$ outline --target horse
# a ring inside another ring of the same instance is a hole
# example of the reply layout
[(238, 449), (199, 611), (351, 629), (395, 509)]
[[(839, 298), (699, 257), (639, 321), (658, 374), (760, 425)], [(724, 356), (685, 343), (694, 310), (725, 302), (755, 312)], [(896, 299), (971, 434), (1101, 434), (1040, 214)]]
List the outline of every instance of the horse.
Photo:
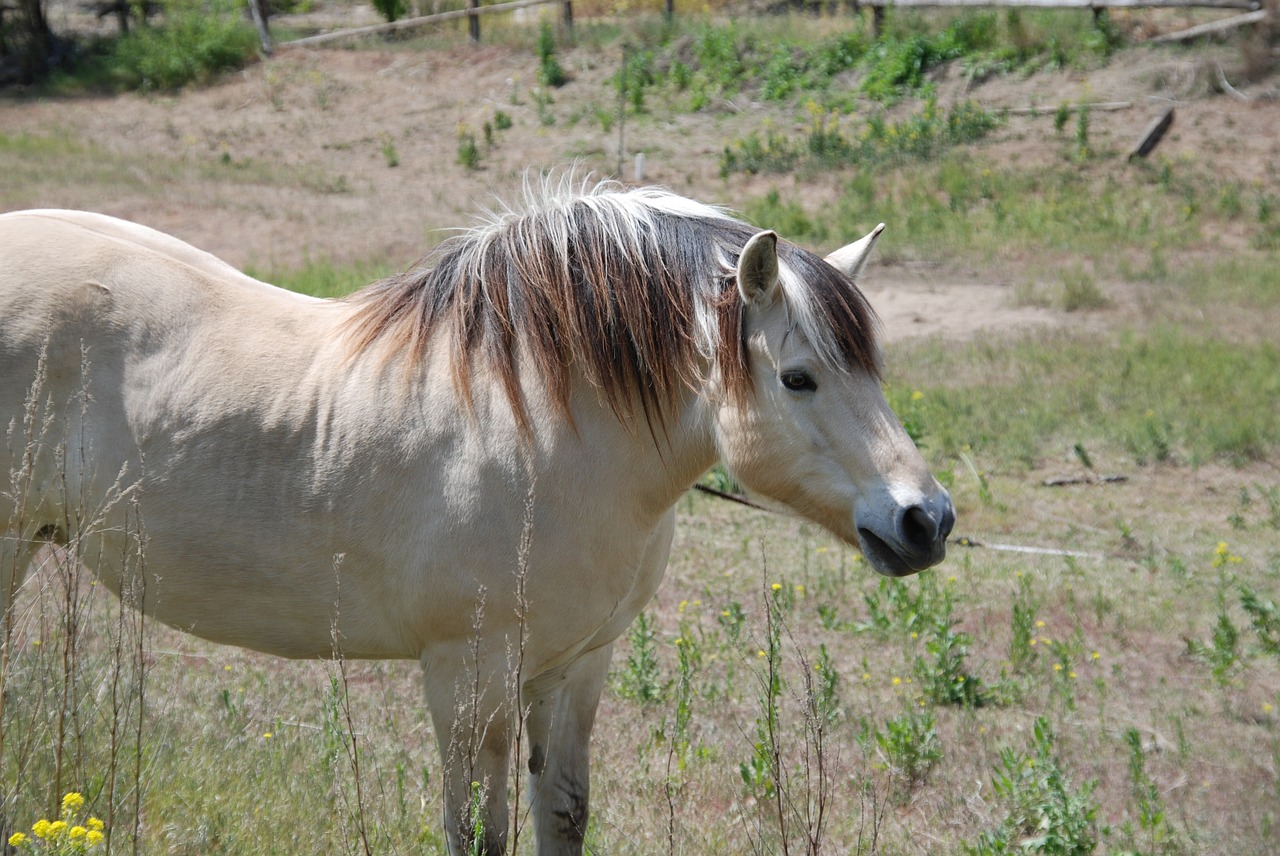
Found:
[[(0, 485), (0, 579), (7, 639), (14, 594), (42, 544), (73, 544), (96, 578), (144, 614), (206, 639), (290, 658), (417, 658), (443, 768), (445, 831), (451, 853), (506, 851), (508, 770), (513, 744), (528, 747), (530, 811), (539, 856), (582, 853), (588, 814), (590, 736), (614, 644), (655, 594), (669, 557), (678, 498), (719, 460), (755, 500), (813, 521), (863, 552), (874, 570), (897, 578), (942, 561), (955, 508), (884, 399), (877, 317), (855, 284), (883, 227), (823, 258), (711, 206), (659, 189), (549, 179), (445, 241), (411, 268), (340, 299), (307, 298), (250, 278), (213, 256), (151, 228), (92, 213), (41, 209), (0, 215), (0, 415), (9, 485)], [(145, 561), (128, 562), (130, 537), (145, 547)]]

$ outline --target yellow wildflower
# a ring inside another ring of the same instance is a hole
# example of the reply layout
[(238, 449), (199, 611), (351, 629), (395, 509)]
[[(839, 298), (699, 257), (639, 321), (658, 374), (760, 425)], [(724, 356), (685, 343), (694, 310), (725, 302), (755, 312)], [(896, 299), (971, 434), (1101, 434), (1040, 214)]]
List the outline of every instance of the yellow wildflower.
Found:
[(65, 821), (59, 820), (51, 823), (48, 828), (49, 838), (56, 839), (62, 836), (62, 834), (67, 830), (68, 825)]
[(899, 677), (895, 677), (892, 679), (892, 683), (895, 687), (901, 685), (902, 681), (903, 680)]
[(77, 825), (70, 828), (68, 835), (71, 840), (78, 841), (86, 838), (88, 830), (82, 826)]
[(780, 583), (773, 583), (771, 587), (773, 591), (780, 591), (782, 587)]
[(919, 390), (914, 390), (911, 396), (911, 400), (914, 402), (922, 400), (925, 396), (923, 392)]
[(91, 816), (88, 820), (86, 824), (91, 831), (101, 831), (106, 827), (103, 821), (96, 817)]
[(86, 836), (86, 842), (91, 846), (97, 845), (103, 841), (105, 835), (100, 831), (90, 829)]
[(1037, 620), (1034, 625), (1038, 628), (1043, 628), (1046, 626), (1046, 622), (1042, 620)]
[(1055, 672), (1061, 672), (1063, 667), (1060, 663), (1056, 663), (1052, 665)]
[(33, 825), (32, 830), (36, 837), (41, 839), (45, 839), (49, 837), (51, 824), (47, 819), (40, 819)]
[(80, 809), (84, 804), (84, 797), (79, 792), (69, 792), (63, 797), (62, 804), (63, 811), (74, 811)]
[(15, 832), (8, 840), (8, 844), (12, 847), (16, 848), (22, 845), (26, 840), (26, 835), (21, 832)]

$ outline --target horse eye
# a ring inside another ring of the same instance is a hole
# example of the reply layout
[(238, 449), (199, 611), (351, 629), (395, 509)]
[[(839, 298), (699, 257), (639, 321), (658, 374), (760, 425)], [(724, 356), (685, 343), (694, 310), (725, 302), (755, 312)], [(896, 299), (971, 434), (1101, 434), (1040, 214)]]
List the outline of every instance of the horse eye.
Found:
[(781, 373), (780, 381), (786, 389), (793, 391), (815, 391), (817, 387), (815, 382), (809, 374), (803, 371), (794, 370)]

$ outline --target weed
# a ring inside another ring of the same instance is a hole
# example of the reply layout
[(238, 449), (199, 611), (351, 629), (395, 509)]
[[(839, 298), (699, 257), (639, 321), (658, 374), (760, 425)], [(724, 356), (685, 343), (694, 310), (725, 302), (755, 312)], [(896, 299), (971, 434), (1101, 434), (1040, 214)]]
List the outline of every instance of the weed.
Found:
[(656, 656), (656, 635), (650, 619), (643, 611), (633, 623), (628, 633), (628, 639), (631, 649), (626, 660), (626, 667), (617, 688), (620, 695), (646, 705), (655, 704), (665, 699), (669, 684), (661, 680), (660, 668)]
[(1089, 142), (1090, 112), (1087, 105), (1081, 104), (1077, 109), (1077, 117), (1075, 137), (1075, 147), (1074, 158), (1082, 161), (1088, 159), (1091, 153)]
[(498, 131), (508, 130), (513, 127), (513, 120), (509, 114), (502, 110), (496, 110), (493, 119), (493, 127)]
[(1065, 132), (1066, 125), (1069, 120), (1071, 112), (1071, 107), (1066, 102), (1062, 102), (1054, 113), (1054, 129), (1056, 134), (1061, 137)]
[(1251, 627), (1260, 639), (1262, 652), (1280, 656), (1280, 608), (1274, 599), (1260, 597), (1251, 587), (1241, 586), (1241, 605), (1249, 618)]
[(457, 161), (468, 170), (478, 170), (481, 164), (481, 158), (480, 151), (474, 134), (464, 126), (460, 126), (457, 135)]
[(384, 160), (389, 168), (394, 168), (398, 166), (400, 162), (398, 153), (393, 139), (388, 135), (382, 136), (381, 149)]
[(1055, 856), (1086, 856), (1093, 853), (1097, 844), (1096, 805), (1091, 797), (1098, 782), (1090, 780), (1074, 790), (1055, 753), (1055, 739), (1046, 718), (1038, 717), (1034, 723), (1032, 751), (1029, 755), (1006, 747), (1000, 751), (1000, 760), (992, 780), (993, 790), (1008, 806), (1007, 816), (997, 828), (983, 833), (975, 844), (964, 846), (968, 856), (993, 856), (1017, 853), (1051, 854)]
[(1026, 673), (1038, 660), (1036, 616), (1039, 610), (1041, 601), (1034, 593), (1031, 578), (1024, 574), (1019, 574), (1012, 604), (1012, 629), (1008, 658), (1014, 672)]
[[(1135, 843), (1134, 856), (1141, 854), (1152, 856), (1164, 853), (1177, 852), (1163, 802), (1158, 787), (1146, 769), (1146, 753), (1141, 735), (1136, 728), (1127, 728), (1124, 734), (1124, 741), (1129, 751), (1129, 769), (1131, 794), (1137, 810), (1138, 829), (1136, 833), (1127, 821), (1124, 825), (1124, 831), (1129, 839)], [(1140, 849), (1136, 846), (1140, 837), (1146, 849)]]
[(1093, 277), (1081, 267), (1077, 265), (1062, 271), (1062, 308), (1068, 312), (1106, 308), (1110, 302)]
[(568, 77), (555, 55), (555, 35), (551, 23), (544, 18), (540, 24), (537, 46), (537, 51), (539, 60), (538, 81), (545, 87), (558, 88), (568, 83)]
[[(887, 721), (883, 730), (871, 727), (868, 735), (878, 748), (887, 766), (893, 771), (895, 778), (900, 784), (896, 791), (898, 802), (905, 802), (919, 785), (923, 784), (932, 768), (942, 760), (943, 752), (936, 726), (936, 718), (932, 709), (908, 702), (903, 713)], [(868, 734), (868, 726), (864, 725), (864, 734)]]

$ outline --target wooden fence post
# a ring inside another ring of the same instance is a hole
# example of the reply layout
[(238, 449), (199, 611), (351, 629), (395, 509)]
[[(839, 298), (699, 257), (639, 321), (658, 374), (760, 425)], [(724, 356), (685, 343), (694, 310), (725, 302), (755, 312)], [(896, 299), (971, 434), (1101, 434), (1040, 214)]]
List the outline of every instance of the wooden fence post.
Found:
[[(264, 0), (249, 0), (249, 5), (251, 16), (257, 30), (263, 52), (267, 56), (271, 56), (273, 49), (268, 24), (268, 13)], [(126, 4), (120, 4), (127, 8)]]
[(563, 19), (565, 27), (570, 31), (572, 31), (574, 22), (573, 17), (572, 0), (564, 0), (563, 5)]
[(475, 12), (479, 7), (479, 0), (468, 0), (468, 8), (471, 12), (468, 17), (469, 25), (470, 38), (473, 44), (479, 44), (480, 40), (480, 22), (479, 15)]

